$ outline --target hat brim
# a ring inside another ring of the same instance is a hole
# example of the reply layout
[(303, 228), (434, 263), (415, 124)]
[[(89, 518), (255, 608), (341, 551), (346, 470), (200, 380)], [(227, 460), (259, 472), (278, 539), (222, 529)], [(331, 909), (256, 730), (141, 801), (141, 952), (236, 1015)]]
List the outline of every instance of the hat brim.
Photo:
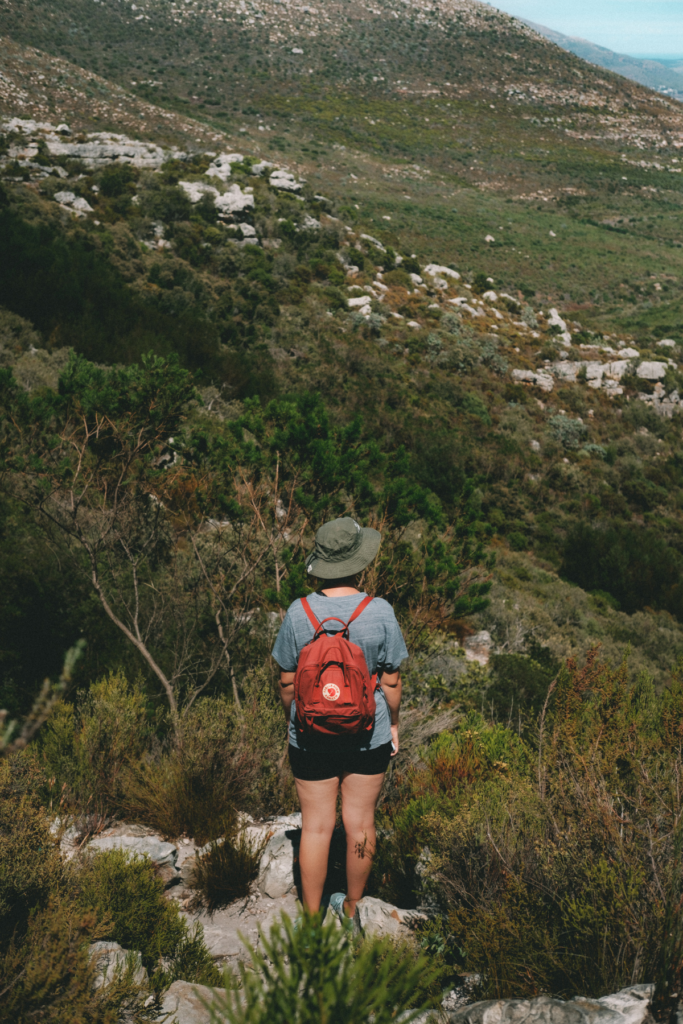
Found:
[(322, 558), (313, 558), (307, 562), (307, 570), (309, 574), (321, 579), (338, 579), (357, 574), (367, 567), (376, 557), (381, 541), (381, 532), (371, 528), (361, 528), (362, 539), (358, 550), (347, 560), (337, 562), (327, 561)]

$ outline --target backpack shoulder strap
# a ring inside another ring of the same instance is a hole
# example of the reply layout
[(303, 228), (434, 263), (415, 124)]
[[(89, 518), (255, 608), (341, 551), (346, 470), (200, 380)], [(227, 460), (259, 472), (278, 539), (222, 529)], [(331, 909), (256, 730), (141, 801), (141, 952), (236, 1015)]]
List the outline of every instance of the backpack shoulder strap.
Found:
[(301, 600), (301, 604), (314, 629), (314, 632), (317, 632), (320, 627), (320, 623), (315, 616), (312, 610), (306, 597), (302, 597)]
[(362, 614), (362, 613), (373, 600), (373, 595), (367, 595), (354, 611), (347, 623), (347, 627)]

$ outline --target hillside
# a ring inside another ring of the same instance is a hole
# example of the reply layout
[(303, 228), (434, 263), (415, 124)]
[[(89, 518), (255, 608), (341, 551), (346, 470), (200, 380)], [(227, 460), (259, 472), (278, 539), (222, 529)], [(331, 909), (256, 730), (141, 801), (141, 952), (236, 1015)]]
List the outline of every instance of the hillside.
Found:
[[(0, 855), (0, 976), (8, 978), (0, 1024), (157, 1021), (177, 988), (220, 985), (219, 969), (235, 970), (236, 928), (256, 939), (255, 924), (294, 906), (296, 800), (271, 648), (287, 606), (315, 586), (304, 566), (318, 524), (344, 514), (382, 531), (381, 550), (360, 585), (390, 600), (406, 637), (400, 751), (388, 773), (377, 818), (382, 830), (368, 889), (411, 946), (352, 946), (369, 975), (337, 996), (340, 960), (329, 960), (335, 1013), (347, 992), (379, 993), (375, 1017), (454, 995), (447, 1017), (462, 1022), (471, 998), (598, 995), (672, 976), (669, 950), (680, 894), (683, 607), (683, 179), (683, 106), (562, 50), (519, 23), (476, 3), (242, 3), (3, 0), (0, 9)], [(242, 979), (247, 1019), (290, 1024), (293, 1011), (265, 1004), (251, 970)], [(93, 954), (108, 942), (127, 969), (98, 987)], [(283, 961), (309, 963), (311, 934), (299, 928), (281, 945)], [(402, 1002), (388, 999), (387, 971), (410, 980)], [(335, 853), (327, 885), (346, 885)], [(275, 900), (262, 865), (286, 883)], [(660, 1019), (669, 1019), (676, 996), (666, 990)]]
[(548, 27), (529, 21), (524, 21), (527, 25), (557, 45), (575, 54), (584, 60), (614, 72), (648, 87), (670, 95), (679, 100), (683, 100), (683, 76), (678, 71), (674, 61), (660, 61), (653, 59), (641, 59), (612, 51), (582, 38), (569, 36)]

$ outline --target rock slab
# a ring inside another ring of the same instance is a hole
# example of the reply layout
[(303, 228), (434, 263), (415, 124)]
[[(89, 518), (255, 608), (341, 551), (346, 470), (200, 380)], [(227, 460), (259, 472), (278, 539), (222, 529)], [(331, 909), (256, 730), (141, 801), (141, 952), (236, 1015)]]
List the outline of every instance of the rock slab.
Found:
[[(182, 981), (175, 981), (163, 996), (161, 1020), (167, 1019), (175, 1021), (179, 1024), (211, 1024), (211, 1015), (207, 1006), (219, 1005), (219, 997), (224, 993), (224, 989), (205, 986)], [(164, 1018), (164, 1014), (172, 1016)]]
[(109, 985), (117, 975), (123, 975), (129, 967), (133, 966), (133, 978), (136, 983), (142, 985), (148, 981), (147, 971), (142, 965), (141, 954), (123, 949), (118, 943), (111, 941), (99, 941), (90, 945), (89, 950), (90, 955), (97, 963), (97, 976), (94, 984), (96, 989)]
[(449, 1013), (450, 1024), (529, 1024), (643, 1024), (648, 1014), (650, 1000), (653, 990), (653, 985), (636, 985), (599, 999), (592, 1000), (585, 997), (577, 997), (567, 1002), (546, 996), (528, 999), (490, 1000), (478, 1002)]
[(118, 849), (124, 850), (131, 855), (148, 856), (167, 887), (180, 880), (180, 873), (176, 866), (178, 854), (177, 847), (154, 836), (107, 835), (97, 837), (88, 844), (88, 850), (97, 852)]

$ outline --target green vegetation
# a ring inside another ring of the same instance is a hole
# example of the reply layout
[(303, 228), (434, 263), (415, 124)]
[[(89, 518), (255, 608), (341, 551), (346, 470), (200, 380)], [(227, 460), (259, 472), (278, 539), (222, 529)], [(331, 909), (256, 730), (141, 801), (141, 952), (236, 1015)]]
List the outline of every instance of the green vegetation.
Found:
[(228, 1020), (232, 1024), (312, 1024), (323, 1019), (348, 1024), (370, 1018), (378, 1024), (388, 1024), (400, 1015), (408, 1023), (436, 1002), (429, 990), (437, 980), (437, 972), (424, 956), (416, 956), (410, 945), (402, 948), (388, 940), (370, 940), (356, 945), (334, 921), (322, 922), (319, 916), (305, 918), (296, 929), (286, 916), (272, 927), (269, 936), (261, 935), (263, 951), (252, 949), (252, 959), (257, 971), (240, 968), (241, 992), (226, 991), (226, 998), (212, 1010), (212, 1021)]
[(384, 807), (384, 825), (390, 829), (374, 864), (375, 891), (400, 903), (428, 903), (443, 915), (424, 929), (425, 947), (442, 949), (457, 968), (480, 975), (479, 996), (494, 998), (550, 991), (567, 997), (581, 993), (604, 994), (655, 975), (662, 942), (669, 942), (671, 919), (663, 892), (679, 892), (674, 850), (679, 804), (669, 785), (680, 761), (680, 707), (683, 694), (679, 675), (659, 697), (645, 674), (629, 684), (626, 663), (614, 670), (591, 653), (583, 667), (570, 662), (547, 689), (541, 712), (524, 728), (491, 723), (472, 709), (453, 730), (441, 733), (422, 753), (422, 763), (397, 776)]
[[(64, 860), (51, 827), (56, 814), (83, 839), (123, 818), (206, 848), (196, 861), (190, 900), (211, 911), (249, 894), (260, 855), (245, 839), (242, 812), (264, 817), (296, 807), (270, 649), (285, 608), (310, 588), (303, 562), (319, 522), (346, 513), (383, 531), (381, 554), (362, 584), (393, 603), (412, 652), (405, 671), (405, 739), (381, 797), (382, 836), (370, 880), (374, 895), (433, 912), (410, 949), (354, 943), (321, 921), (277, 926), (224, 1010), (234, 1022), (288, 1021), (383, 1019), (438, 999), (439, 986), (474, 972), (480, 997), (601, 994), (654, 978), (662, 1015), (679, 989), (681, 704), (683, 509), (679, 415), (657, 415), (656, 397), (681, 392), (681, 168), (672, 144), (682, 126), (678, 107), (554, 49), (493, 10), (458, 11), (438, 28), (427, 15), (377, 16), (354, 2), (324, 7), (332, 23), (299, 55), (300, 30), (278, 6), (282, 39), (272, 43), (270, 13), (252, 23), (228, 6), (221, 22), (200, 2), (180, 11), (152, 0), (134, 19), (128, 7), (80, 0), (19, 0), (0, 14), (3, 34), (46, 51), (12, 50), (12, 65), (42, 121), (37, 67), (54, 77), (49, 118), (68, 117), (74, 134), (109, 128), (183, 147), (156, 172), (121, 164), (98, 168), (50, 154), (43, 139), (28, 161), (19, 132), (0, 134), (0, 154), (8, 154), (0, 196), (0, 703), (35, 742), (0, 762), (0, 975), (11, 979), (0, 1022), (148, 1020), (171, 981), (220, 981), (201, 934), (190, 930), (148, 861), (110, 852)], [(637, 347), (618, 389), (595, 389), (587, 367), (547, 391), (512, 378), (511, 369), (539, 372), (557, 360), (614, 361), (625, 346)], [(208, 194), (194, 204), (179, 182), (208, 183), (210, 154), (238, 149), (246, 155), (229, 176), (255, 203), (226, 221)], [(141, 985), (131, 960), (107, 988), (94, 990), (88, 946), (101, 938), (140, 952), (150, 983)], [(297, 198), (251, 170), (264, 156), (306, 179)], [(485, 629), (492, 637), (489, 664), (468, 661), (468, 638)], [(93, 208), (80, 220), (53, 201), (67, 187)], [(671, 357), (661, 388), (637, 375), (639, 364)], [(114, 81), (160, 106), (138, 106), (132, 123)], [(44, 55), (66, 55), (107, 82)], [(348, 308), (349, 297), (366, 300), (368, 313)]]

